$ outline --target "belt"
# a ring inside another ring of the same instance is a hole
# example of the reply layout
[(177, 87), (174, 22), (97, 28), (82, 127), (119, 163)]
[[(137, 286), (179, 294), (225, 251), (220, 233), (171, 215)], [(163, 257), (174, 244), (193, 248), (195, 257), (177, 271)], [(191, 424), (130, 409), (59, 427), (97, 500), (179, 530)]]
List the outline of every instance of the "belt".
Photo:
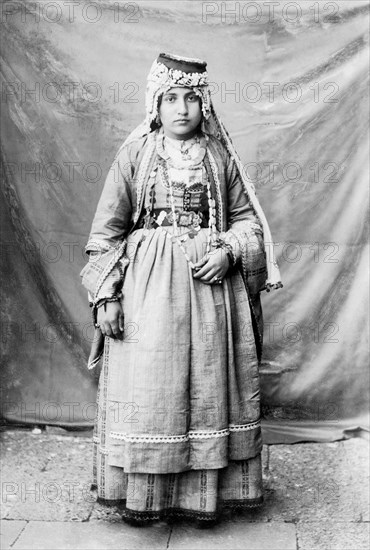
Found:
[[(158, 208), (151, 211), (152, 212), (140, 216), (137, 224), (137, 228), (147, 228), (147, 229), (173, 225), (173, 214), (171, 208), (164, 208), (162, 209)], [(176, 210), (175, 212), (177, 225), (187, 227), (208, 227), (208, 213), (204, 213), (199, 211), (194, 211)]]

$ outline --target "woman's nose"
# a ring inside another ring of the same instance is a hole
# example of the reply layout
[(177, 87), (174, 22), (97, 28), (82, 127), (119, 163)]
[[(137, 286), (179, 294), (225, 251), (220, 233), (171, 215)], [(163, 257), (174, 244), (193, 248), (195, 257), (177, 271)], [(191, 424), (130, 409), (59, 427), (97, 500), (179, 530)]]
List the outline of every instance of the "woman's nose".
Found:
[(185, 100), (181, 100), (179, 101), (178, 110), (178, 114), (187, 114), (188, 110), (187, 102)]

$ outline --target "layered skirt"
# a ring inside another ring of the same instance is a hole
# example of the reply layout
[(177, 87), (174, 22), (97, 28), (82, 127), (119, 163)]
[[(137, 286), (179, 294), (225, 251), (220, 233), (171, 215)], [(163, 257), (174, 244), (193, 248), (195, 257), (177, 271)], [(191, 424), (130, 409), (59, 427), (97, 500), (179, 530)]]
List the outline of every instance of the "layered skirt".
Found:
[[(129, 236), (126, 254), (130, 261), (126, 269), (123, 288), (124, 336), (122, 340), (105, 339), (102, 371), (100, 375), (97, 402), (97, 414), (94, 432), (94, 480), (100, 502), (121, 503), (124, 516), (145, 521), (170, 517), (187, 517), (202, 520), (215, 519), (224, 508), (249, 508), (262, 504), (261, 440), (258, 362), (248, 297), (238, 269), (231, 269), (221, 284), (208, 285), (193, 278), (193, 271), (169, 228), (151, 229), (146, 235), (141, 228)], [(193, 238), (187, 238), (183, 246), (194, 263), (205, 255), (208, 229), (200, 229)]]

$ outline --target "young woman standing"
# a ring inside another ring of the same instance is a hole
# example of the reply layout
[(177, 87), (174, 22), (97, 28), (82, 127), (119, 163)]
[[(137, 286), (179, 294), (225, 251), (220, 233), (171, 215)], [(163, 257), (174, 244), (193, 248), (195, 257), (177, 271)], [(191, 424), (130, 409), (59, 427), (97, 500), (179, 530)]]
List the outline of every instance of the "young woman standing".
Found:
[(130, 135), (117, 153), (100, 198), (86, 249), (91, 259), (82, 272), (83, 283), (89, 292), (95, 318), (97, 338), (89, 365), (94, 366), (104, 352), (98, 392), (98, 412), (94, 436), (94, 475), (100, 501), (122, 503), (123, 520), (139, 525), (162, 519), (190, 518), (208, 526), (218, 520), (223, 510), (255, 507), (262, 504), (261, 439), (258, 365), (262, 346), (262, 320), (259, 291), (281, 286), (278, 268), (271, 253), (271, 236), (265, 217), (228, 135), (212, 105), (205, 62), (161, 53), (153, 64), (148, 77), (145, 121)]

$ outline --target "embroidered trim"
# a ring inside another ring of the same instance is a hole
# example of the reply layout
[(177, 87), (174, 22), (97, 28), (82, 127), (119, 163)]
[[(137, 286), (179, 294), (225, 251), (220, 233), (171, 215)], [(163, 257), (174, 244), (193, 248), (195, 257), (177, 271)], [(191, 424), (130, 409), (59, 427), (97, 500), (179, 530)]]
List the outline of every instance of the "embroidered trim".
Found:
[(165, 443), (174, 443), (183, 442), (194, 439), (209, 439), (229, 436), (231, 432), (249, 431), (257, 428), (261, 425), (259, 420), (248, 424), (238, 425), (233, 424), (223, 430), (209, 431), (192, 431), (187, 434), (177, 435), (166, 435), (162, 434), (158, 435), (154, 434), (129, 434), (121, 432), (115, 432), (111, 431), (109, 435), (113, 439), (122, 440), (128, 442), (142, 442)]
[(209, 162), (213, 176), (215, 184), (217, 194), (217, 198), (219, 206), (217, 214), (218, 216), (219, 227), (219, 231), (223, 231), (223, 205), (221, 193), (221, 188), (220, 181), (218, 175), (217, 164), (214, 157), (209, 148), (207, 148), (207, 154), (209, 158)]
[[(130, 521), (135, 525), (145, 523), (149, 523), (156, 520), (182, 518), (194, 520), (204, 523), (211, 523), (219, 519), (219, 513), (184, 509), (185, 508), (166, 508), (157, 511), (155, 510), (137, 511), (126, 507), (122, 511), (122, 519)], [(126, 505), (126, 498), (121, 501)]]
[(98, 295), (101, 288), (104, 282), (110, 273), (114, 268), (117, 262), (120, 260), (124, 253), (126, 248), (127, 242), (128, 241), (124, 240), (117, 249), (117, 252), (113, 256), (111, 260), (105, 268), (101, 274), (96, 284), (95, 297), (94, 295), (95, 302), (94, 304), (95, 306), (98, 300)]
[(148, 173), (151, 162), (153, 155), (156, 151), (156, 146), (153, 135), (150, 135), (148, 139), (152, 140), (148, 147), (141, 162), (137, 178), (137, 206), (135, 215), (134, 219), (134, 223), (136, 223), (139, 217), (141, 208), (141, 203), (143, 191), (146, 175)]
[(254, 499), (230, 500), (219, 500), (219, 507), (217, 511), (213, 512), (200, 511), (177, 507), (168, 506), (160, 510), (150, 510), (140, 511), (127, 508), (127, 499), (109, 500), (99, 497), (97, 498), (97, 502), (102, 505), (108, 507), (116, 507), (121, 513), (123, 518), (129, 523), (131, 519), (133, 525), (149, 524), (157, 520), (174, 520), (183, 518), (190, 520), (196, 520), (200, 523), (211, 524), (221, 518), (221, 514), (225, 514), (225, 517), (228, 517), (228, 513), (241, 511), (261, 507), (263, 503), (263, 496)]
[[(172, 87), (181, 86), (191, 87), (196, 86), (207, 86), (209, 83), (208, 73), (205, 71), (201, 73), (197, 72), (187, 73), (177, 69), (168, 68), (166, 65), (156, 60), (153, 64), (148, 79), (161, 85), (170, 83)], [(195, 61), (199, 63), (199, 60), (193, 60), (187, 57), (185, 61)], [(179, 61), (183, 58), (177, 57)]]
[(232, 231), (233, 234), (236, 238), (239, 244), (239, 248), (241, 257), (243, 276), (244, 281), (246, 282), (247, 280), (248, 267), (247, 264), (247, 246), (243, 239), (241, 235), (237, 232)]
[(261, 507), (264, 501), (263, 496), (258, 497), (250, 499), (242, 499), (240, 500), (236, 499), (230, 500), (226, 500), (220, 499), (220, 505), (225, 509), (230, 509), (235, 511), (238, 510), (242, 510), (250, 508), (254, 508)]

